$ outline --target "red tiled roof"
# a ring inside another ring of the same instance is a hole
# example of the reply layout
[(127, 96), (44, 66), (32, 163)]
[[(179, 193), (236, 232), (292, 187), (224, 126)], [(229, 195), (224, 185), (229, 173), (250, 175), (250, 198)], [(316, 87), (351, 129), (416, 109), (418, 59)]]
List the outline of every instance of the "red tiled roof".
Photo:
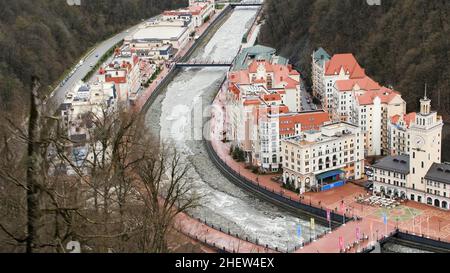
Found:
[(304, 130), (317, 130), (326, 123), (330, 121), (328, 112), (320, 111), (318, 112), (311, 112), (297, 113), (290, 115), (282, 116), (281, 115), (279, 119), (280, 123), (280, 134), (283, 135), (295, 134), (295, 124), (301, 124), (301, 128), (304, 132)]
[(356, 78), (362, 78), (366, 76), (364, 70), (358, 63), (353, 54), (335, 54), (331, 59), (331, 60), (326, 63), (325, 74), (327, 76), (339, 74), (342, 68), (344, 69), (345, 73), (349, 75), (351, 79)]
[(272, 93), (274, 94), (269, 94), (263, 95), (263, 100), (266, 101), (274, 101), (281, 100), (281, 98), (280, 94), (276, 93)]
[(228, 77), (229, 81), (233, 83), (248, 84), (250, 83), (248, 72), (244, 70), (240, 71), (234, 71), (229, 73)]
[[(408, 128), (410, 127), (411, 122), (413, 122), (414, 121), (416, 117), (416, 113), (415, 112), (411, 112), (411, 113), (403, 115), (403, 120)], [(398, 124), (398, 123), (400, 119), (400, 115), (395, 115), (391, 117), (391, 123), (394, 124)]]
[(107, 76), (105, 80), (107, 82), (113, 82), (117, 84), (122, 83), (126, 83), (126, 77), (109, 77)]
[(340, 80), (336, 81), (336, 87), (338, 91), (351, 91), (357, 85), (358, 85), (360, 89), (368, 91), (369, 90), (378, 90), (382, 87), (379, 84), (369, 77), (365, 76), (364, 78), (358, 79)]
[(390, 102), (395, 98), (400, 95), (399, 93), (393, 90), (389, 89), (385, 87), (383, 87), (378, 90), (374, 90), (368, 91), (363, 94), (359, 96), (357, 96), (357, 100), (360, 105), (368, 105), (373, 104), (373, 100), (377, 97), (379, 97), (381, 101), (381, 103), (385, 103), (385, 104)]
[(266, 72), (273, 72), (273, 65), (270, 63), (264, 60), (253, 60), (249, 66), (248, 68), (248, 72), (251, 73), (256, 73), (259, 66), (262, 65), (265, 67)]
[(257, 105), (261, 103), (259, 99), (251, 99), (247, 100), (244, 100), (243, 104), (246, 106), (251, 105)]

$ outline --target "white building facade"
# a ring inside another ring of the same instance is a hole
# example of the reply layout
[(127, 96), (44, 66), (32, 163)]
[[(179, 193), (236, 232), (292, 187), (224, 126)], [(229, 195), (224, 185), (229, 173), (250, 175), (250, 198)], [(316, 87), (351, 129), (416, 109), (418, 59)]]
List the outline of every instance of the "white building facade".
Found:
[(364, 170), (364, 158), (363, 135), (358, 127), (352, 124), (342, 122), (322, 126), (320, 130), (307, 131), (296, 137), (282, 140), (283, 172), (283, 182), (297, 189), (301, 192), (326, 190), (336, 186), (340, 186), (344, 184), (347, 179), (357, 180), (362, 178)]

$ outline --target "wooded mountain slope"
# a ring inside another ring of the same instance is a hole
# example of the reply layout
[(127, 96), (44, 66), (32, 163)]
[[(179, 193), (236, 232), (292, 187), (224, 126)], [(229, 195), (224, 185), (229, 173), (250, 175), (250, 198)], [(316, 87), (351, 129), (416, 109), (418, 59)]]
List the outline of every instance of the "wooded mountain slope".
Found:
[(93, 45), (129, 26), (157, 14), (166, 9), (187, 5), (187, 0), (85, 0), (81, 0), (81, 6), (69, 6), (65, 0), (0, 0), (0, 112), (5, 111), (9, 112), (24, 108), (22, 103), (27, 102), (31, 75), (37, 75), (40, 79), (44, 90), (54, 83)]
[(315, 48), (322, 47), (331, 54), (352, 52), (369, 75), (381, 83), (401, 92), (408, 105), (408, 111), (416, 111), (418, 107), (418, 99), (424, 95), (424, 83), (428, 83), (428, 94), (433, 100), (433, 106), (450, 122), (450, 88), (449, 84), (450, 66), (450, 46), (449, 42), (450, 34), (449, 22), (450, 8), (450, 0), (381, 0), (381, 6), (371, 6), (364, 0), (266, 0), (265, 23), (258, 42), (278, 48), (281, 54), (291, 58), (291, 60), (301, 71), (305, 72), (310, 82), (311, 54)]

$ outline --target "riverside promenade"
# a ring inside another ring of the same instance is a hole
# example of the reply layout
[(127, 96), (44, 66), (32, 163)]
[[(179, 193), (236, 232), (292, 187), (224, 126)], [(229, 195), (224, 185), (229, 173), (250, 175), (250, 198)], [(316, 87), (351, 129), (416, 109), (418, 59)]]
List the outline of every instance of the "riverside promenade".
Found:
[[(299, 253), (311, 253), (324, 252), (339, 253), (341, 246), (339, 242), (341, 237), (345, 247), (356, 241), (357, 236), (368, 236), (369, 238), (347, 252), (358, 252), (384, 236), (388, 236), (397, 228), (406, 232), (431, 238), (437, 240), (450, 241), (450, 212), (415, 202), (407, 201), (397, 208), (388, 209), (357, 203), (356, 198), (361, 196), (366, 197), (371, 195), (362, 187), (349, 183), (341, 187), (320, 193), (309, 192), (301, 195), (283, 188), (280, 180), (281, 174), (271, 175), (259, 175), (254, 173), (243, 163), (236, 162), (229, 153), (232, 144), (221, 142), (226, 122), (225, 108), (225, 90), (221, 89), (214, 100), (212, 118), (210, 122), (210, 136), (211, 144), (215, 152), (225, 163), (241, 176), (246, 178), (258, 186), (288, 198), (320, 208), (338, 212), (344, 209), (346, 216), (351, 217), (356, 216), (361, 217), (362, 221), (354, 221), (347, 223), (331, 233), (297, 251)], [(387, 217), (387, 224), (384, 223), (384, 213)]]
[[(191, 38), (188, 43), (175, 54), (171, 60), (164, 62), (161, 66), (161, 70), (156, 79), (146, 88), (139, 94), (132, 109), (138, 112), (142, 109), (152, 95), (159, 87), (163, 83), (165, 78), (171, 74), (175, 69), (175, 61), (184, 58), (199, 41)], [(230, 11), (224, 7), (213, 15), (209, 21), (205, 23), (200, 27), (196, 29), (196, 35), (201, 36), (205, 34), (211, 30), (211, 26), (215, 24), (216, 20), (220, 20), (221, 13)]]
[(213, 228), (202, 222), (184, 213), (176, 215), (174, 228), (189, 237), (197, 241), (208, 245), (214, 248), (218, 252), (241, 253), (278, 253), (275, 250), (259, 245), (253, 243), (221, 231), (216, 228)]

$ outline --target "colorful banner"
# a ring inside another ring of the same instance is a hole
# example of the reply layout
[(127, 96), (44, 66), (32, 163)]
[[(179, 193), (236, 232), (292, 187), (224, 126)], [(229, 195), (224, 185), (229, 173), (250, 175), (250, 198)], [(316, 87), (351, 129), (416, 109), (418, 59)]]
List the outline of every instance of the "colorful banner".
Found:
[(358, 227), (356, 227), (356, 240), (360, 241), (358, 240), (360, 240), (360, 228)]
[(314, 218), (311, 218), (310, 223), (310, 225), (312, 230), (315, 230), (315, 222)]
[(327, 215), (327, 221), (329, 221), (330, 223), (331, 219), (331, 213), (330, 209), (327, 209), (326, 213)]
[(302, 238), (302, 226), (300, 225), (298, 225), (297, 229), (297, 233), (298, 237)]

